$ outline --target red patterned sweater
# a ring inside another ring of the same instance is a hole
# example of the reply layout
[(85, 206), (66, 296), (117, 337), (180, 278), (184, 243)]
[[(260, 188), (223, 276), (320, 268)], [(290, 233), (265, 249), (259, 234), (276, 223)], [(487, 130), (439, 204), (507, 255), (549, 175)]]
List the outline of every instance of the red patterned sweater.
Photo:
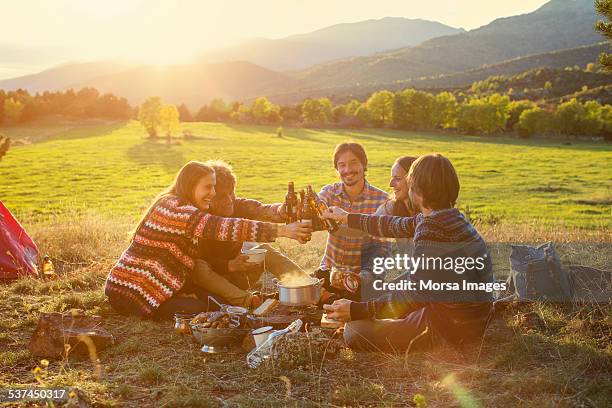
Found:
[(158, 201), (138, 228), (130, 245), (110, 271), (106, 281), (105, 294), (113, 301), (129, 306), (130, 311), (141, 316), (150, 316), (162, 303), (170, 298), (183, 287), (187, 277), (192, 273), (194, 266), (194, 259), (198, 257), (198, 245), (200, 240), (209, 239), (224, 241), (242, 241), (265, 242), (273, 241), (276, 237), (276, 225), (268, 223), (235, 218), (223, 218), (206, 213), (174, 196), (166, 196)]

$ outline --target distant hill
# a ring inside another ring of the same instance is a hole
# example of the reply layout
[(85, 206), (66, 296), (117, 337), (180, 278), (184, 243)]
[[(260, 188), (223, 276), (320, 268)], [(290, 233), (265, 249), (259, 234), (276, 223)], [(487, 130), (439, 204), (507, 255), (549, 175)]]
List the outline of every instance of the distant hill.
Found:
[(436, 22), (419, 19), (411, 19), (395, 17), (387, 17), (381, 19), (339, 24), (308, 33), (291, 36), (279, 39), (254, 39), (238, 45), (206, 53), (200, 58), (201, 62), (247, 61), (275, 70), (286, 70), (301, 69), (325, 62), (348, 57), (370, 55), (375, 53), (419, 44), (432, 38), (464, 32), (464, 30), (455, 28)]
[(223, 98), (227, 101), (242, 99), (246, 95), (263, 95), (270, 89), (285, 89), (291, 87), (296, 81), (281, 73), (274, 71), (246, 62), (232, 62), (215, 64), (196, 64), (174, 65), (161, 67), (152, 65), (142, 65), (135, 68), (82, 82), (79, 86), (93, 86), (101, 92), (109, 92), (126, 97), (133, 104), (139, 104), (149, 96), (160, 96), (164, 102), (177, 104), (184, 103), (193, 108), (197, 108), (215, 98)]
[(345, 100), (353, 98), (361, 99), (374, 92), (381, 89), (386, 89), (394, 91), (406, 88), (426, 89), (430, 91), (449, 90), (468, 87), (475, 81), (481, 81), (493, 76), (519, 74), (534, 68), (563, 68), (577, 65), (584, 68), (587, 63), (595, 61), (600, 53), (609, 49), (607, 42), (601, 42), (596, 44), (568, 49), (531, 55), (517, 58), (460, 72), (416, 79), (377, 84), (311, 89), (272, 95), (271, 100), (280, 103), (295, 103), (307, 97), (315, 98), (332, 95), (337, 100)]
[[(589, 72), (581, 69), (537, 68), (519, 74), (511, 75), (497, 75), (489, 77), (483, 81), (479, 81), (461, 90), (466, 94), (509, 93), (516, 99), (549, 100), (560, 98), (579, 92), (583, 87), (587, 89), (603, 87), (612, 83), (612, 73), (604, 71)], [(550, 82), (550, 87), (546, 90), (546, 84)]]
[(9, 91), (21, 88), (26, 89), (31, 93), (47, 91), (56, 91), (78, 86), (80, 84), (86, 83), (96, 78), (134, 68), (138, 64), (116, 61), (98, 61), (98, 62), (66, 64), (51, 68), (38, 73), (5, 80), (0, 80), (0, 88)]
[(426, 41), (420, 45), (367, 57), (357, 57), (320, 65), (294, 73), (294, 77), (301, 80), (306, 87), (315, 88), (333, 87), (343, 85), (357, 85), (392, 82), (398, 80), (416, 79), (422, 76), (427, 76), (454, 73), (526, 55), (576, 47), (600, 42), (603, 38), (593, 30), (594, 23), (597, 19), (592, 0), (552, 0), (534, 12), (506, 18), (497, 19), (485, 26), (465, 33), (440, 37)]

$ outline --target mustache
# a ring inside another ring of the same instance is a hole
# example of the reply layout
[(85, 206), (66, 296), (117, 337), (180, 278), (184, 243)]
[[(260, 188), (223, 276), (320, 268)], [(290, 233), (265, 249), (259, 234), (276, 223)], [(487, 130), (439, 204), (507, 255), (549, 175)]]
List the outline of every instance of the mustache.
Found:
[(341, 173), (341, 176), (344, 177), (352, 175), (357, 175), (357, 172), (349, 172), (347, 173)]

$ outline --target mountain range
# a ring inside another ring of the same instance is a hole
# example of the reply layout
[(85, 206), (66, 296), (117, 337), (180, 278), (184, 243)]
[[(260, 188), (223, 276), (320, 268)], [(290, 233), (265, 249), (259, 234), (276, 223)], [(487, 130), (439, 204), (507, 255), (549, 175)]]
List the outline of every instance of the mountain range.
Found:
[(257, 96), (273, 96), (272, 100), (297, 102), (307, 96), (318, 95), (366, 93), (382, 88), (415, 86), (427, 88), (462, 86), (468, 81), (481, 80), (492, 74), (509, 74), (540, 66), (562, 68), (568, 65), (584, 65), (595, 60), (596, 54), (607, 48), (593, 26), (597, 18), (592, 0), (552, 0), (533, 12), (495, 20), (485, 26), (468, 31), (429, 21), (392, 18), (337, 25), (320, 30), (276, 40), (258, 39), (246, 44), (205, 54), (192, 64), (161, 66), (108, 61), (79, 64), (68, 64), (23, 77), (0, 81), (0, 89), (12, 90), (22, 88), (35, 92), (90, 86), (125, 97), (133, 104), (139, 104), (149, 96), (158, 95), (166, 102), (183, 103), (196, 108), (216, 97), (232, 100), (249, 100)]
[(387, 17), (382, 19), (339, 24), (308, 33), (295, 35), (279, 39), (254, 39), (238, 45), (206, 53), (199, 58), (199, 62), (222, 62), (244, 60), (273, 70), (288, 70), (303, 69), (317, 64), (348, 57), (363, 56), (419, 44), (427, 40), (441, 36), (457, 34), (465, 31), (436, 22), (419, 19), (411, 19), (396, 17)]

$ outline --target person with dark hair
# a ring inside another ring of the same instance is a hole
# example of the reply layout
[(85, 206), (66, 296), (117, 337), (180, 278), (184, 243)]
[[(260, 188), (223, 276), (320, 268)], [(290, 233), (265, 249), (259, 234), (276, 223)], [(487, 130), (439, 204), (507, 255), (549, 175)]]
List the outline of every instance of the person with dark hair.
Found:
[[(493, 283), (492, 264), (485, 242), (476, 230), (459, 210), (455, 208), (460, 186), (456, 171), (448, 159), (438, 153), (419, 157), (412, 165), (408, 174), (409, 198), (419, 210), (418, 215), (409, 217), (383, 216), (349, 213), (337, 207), (331, 207), (325, 216), (352, 227), (377, 236), (413, 238), (415, 247), (413, 259), (421, 258), (422, 262), (403, 276), (407, 286), (412, 282), (412, 289), (390, 290), (375, 299), (365, 302), (356, 302), (345, 299), (336, 300), (332, 305), (324, 305), (330, 318), (350, 322), (345, 325), (344, 339), (350, 347), (360, 350), (378, 350), (390, 352), (431, 348), (443, 340), (457, 346), (480, 340), (491, 314), (492, 295), (489, 291), (476, 289)], [(444, 259), (445, 267), (435, 262), (436, 258)], [(473, 259), (468, 267), (466, 259)]]
[(233, 218), (224, 218), (212, 215), (208, 211), (215, 194), (216, 179), (214, 169), (205, 163), (190, 161), (181, 168), (172, 184), (155, 199), (138, 224), (129, 246), (111, 269), (106, 281), (105, 292), (113, 309), (124, 315), (135, 315), (148, 318), (168, 318), (178, 312), (187, 313), (196, 313), (208, 310), (209, 304), (201, 298), (186, 297), (186, 289), (198, 284), (199, 277), (195, 268), (195, 261), (209, 240), (269, 242), (282, 236), (305, 242), (310, 235), (311, 227), (297, 223), (284, 225)]
[[(368, 159), (364, 148), (361, 144), (354, 142), (345, 142), (336, 146), (333, 155), (333, 165), (342, 181), (324, 186), (319, 193), (319, 197), (329, 206), (335, 206), (349, 212), (372, 214), (389, 198), (387, 193), (371, 185), (366, 178)], [(330, 282), (330, 272), (333, 268), (359, 275), (365, 282), (370, 280), (368, 276), (361, 276), (369, 273), (367, 269), (362, 268), (363, 255), (370, 256), (370, 250), (374, 249), (377, 253), (385, 249), (385, 245), (379, 239), (373, 238), (366, 234), (342, 226), (339, 230), (328, 235), (327, 245), (316, 276), (325, 279), (324, 287), (329, 290), (343, 293), (341, 287), (332, 287), (333, 282)], [(364, 255), (364, 250), (368, 252)]]
[[(367, 181), (366, 176), (368, 162), (367, 155), (363, 146), (355, 142), (345, 142), (336, 146), (333, 155), (333, 165), (342, 181), (324, 186), (319, 193), (319, 197), (329, 206), (341, 208), (348, 212), (355, 212), (367, 214), (372, 214), (389, 198), (387, 193), (373, 186)], [(372, 239), (364, 234), (356, 234), (346, 228), (341, 228), (335, 233), (329, 234), (326, 249), (320, 265), (322, 269), (330, 270), (333, 266), (345, 269), (358, 273), (361, 269), (361, 248)]]
[[(202, 288), (224, 299), (228, 304), (253, 308), (258, 307), (262, 300), (260, 296), (253, 291), (259, 286), (263, 269), (260, 265), (248, 261), (248, 256), (241, 253), (242, 249), (265, 249), (265, 269), (281, 280), (284, 274), (308, 276), (301, 268), (290, 259), (268, 244), (258, 244), (239, 241), (227, 242), (208, 240), (203, 246), (201, 258), (197, 259), (195, 267), (198, 275), (206, 278), (200, 280)], [(231, 217), (278, 223), (283, 223), (285, 219), (285, 211), (284, 204), (264, 204), (255, 200), (236, 197), (235, 191), (237, 183), (237, 177), (229, 163), (219, 160), (212, 160), (205, 162), (215, 170), (216, 178), (216, 193), (211, 203), (210, 212), (215, 215), (226, 217)]]

